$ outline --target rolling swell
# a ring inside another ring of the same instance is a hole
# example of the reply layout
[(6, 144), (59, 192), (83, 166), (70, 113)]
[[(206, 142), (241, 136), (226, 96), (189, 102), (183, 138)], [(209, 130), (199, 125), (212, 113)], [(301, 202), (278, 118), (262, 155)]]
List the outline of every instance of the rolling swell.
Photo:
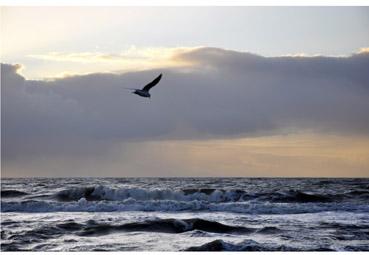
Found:
[(182, 220), (176, 219), (165, 219), (149, 220), (141, 222), (136, 222), (119, 225), (114, 225), (97, 223), (93, 221), (89, 221), (87, 225), (81, 228), (81, 230), (77, 235), (86, 236), (106, 234), (114, 231), (137, 232), (150, 232), (173, 233), (182, 233), (195, 230), (199, 230), (208, 232), (219, 233), (249, 233), (254, 230), (248, 228), (237, 226), (233, 226), (227, 225), (217, 222), (195, 218), (193, 219), (186, 219)]
[(161, 200), (154, 200), (144, 201), (129, 199), (122, 201), (87, 201), (84, 197), (78, 201), (66, 202), (44, 201), (35, 200), (17, 201), (1, 201), (1, 211), (4, 212), (100, 212), (123, 211), (152, 211), (169, 212), (192, 211), (228, 212), (252, 214), (258, 213), (265, 214), (284, 214), (311, 213), (329, 211), (335, 210), (351, 212), (369, 212), (369, 204), (347, 203), (276, 203), (252, 201), (250, 202), (235, 202), (219, 203), (195, 200), (191, 201)]
[(16, 190), (1, 190), (1, 197), (5, 197), (3, 198), (10, 197), (18, 197), (28, 195), (28, 193)]
[(235, 244), (221, 240), (222, 239), (219, 239), (206, 243), (200, 246), (195, 246), (185, 249), (185, 251), (302, 251), (300, 250), (309, 251), (335, 251), (329, 247), (317, 247), (314, 249), (309, 250), (296, 248), (290, 246), (270, 244), (262, 244), (252, 240), (245, 240), (239, 243)]
[(83, 224), (70, 220), (57, 224), (51, 224), (38, 228), (27, 231), (21, 234), (16, 234), (9, 236), (9, 239), (13, 241), (13, 244), (31, 243), (49, 239), (72, 233), (78, 236), (99, 236), (108, 234), (114, 232), (147, 232), (170, 233), (182, 233), (197, 230), (214, 233), (229, 233), (246, 234), (255, 231), (254, 229), (250, 229), (245, 227), (228, 225), (213, 221), (210, 221), (198, 218), (181, 220), (177, 219), (162, 219), (148, 220), (140, 222), (135, 222), (115, 225), (102, 222), (97, 222), (93, 220), (90, 220)]
[(291, 202), (298, 203), (321, 202), (322, 203), (331, 202), (339, 200), (341, 200), (342, 196), (338, 195), (333, 196), (331, 195), (313, 194), (300, 191), (296, 190), (290, 190), (287, 192), (279, 192), (275, 194), (270, 194), (269, 200), (275, 202), (282, 202), (287, 203)]
[[(264, 229), (254, 229), (238, 226), (228, 225), (214, 221), (211, 221), (199, 218), (181, 219), (173, 219), (160, 219), (150, 220), (120, 224), (111, 224), (104, 222), (97, 222), (93, 220), (89, 220), (83, 223), (78, 223), (73, 220), (67, 220), (61, 223), (55, 224), (48, 224), (41, 227), (26, 231), (21, 233), (8, 235), (7, 233), (2, 233), (9, 242), (2, 246), (2, 251), (13, 251), (28, 250), (29, 245), (47, 241), (55, 238), (59, 238), (66, 235), (73, 235), (82, 237), (99, 236), (107, 235), (112, 233), (121, 232), (147, 232), (175, 234), (200, 231), (206, 233), (228, 233), (240, 235), (254, 233), (260, 233)], [(188, 250), (243, 250), (237, 246), (233, 246), (220, 240), (202, 246), (189, 248)], [(67, 239), (69, 243), (75, 239)], [(41, 247), (35, 248), (42, 250)], [(253, 250), (256, 250), (255, 245)]]

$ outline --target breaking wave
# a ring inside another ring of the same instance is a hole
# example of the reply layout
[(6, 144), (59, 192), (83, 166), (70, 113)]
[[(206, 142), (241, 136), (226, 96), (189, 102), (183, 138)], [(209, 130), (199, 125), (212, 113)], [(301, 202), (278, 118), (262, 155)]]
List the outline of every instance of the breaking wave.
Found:
[(165, 200), (188, 201), (192, 201), (196, 200), (200, 201), (217, 202), (226, 202), (245, 201), (250, 199), (250, 195), (241, 190), (232, 190), (210, 189), (187, 189), (174, 191), (167, 189), (150, 189), (152, 190), (137, 188), (126, 188), (116, 189), (100, 185), (91, 187), (77, 188), (67, 189), (59, 192), (54, 196), (60, 201), (77, 201), (82, 198), (84, 198), (88, 201), (104, 200), (115, 201), (120, 201), (128, 199), (133, 199), (141, 201), (146, 200)]
[(118, 189), (101, 185), (92, 187), (72, 188), (60, 191), (54, 197), (60, 201), (77, 201), (84, 197), (88, 201), (108, 200), (109, 201), (122, 201), (128, 199), (134, 199), (139, 201), (154, 200), (196, 201), (205, 201), (214, 203), (235, 202), (241, 202), (253, 200), (287, 203), (303, 203), (318, 202), (323, 203), (338, 202), (353, 197), (357, 198), (361, 196), (363, 199), (368, 200), (369, 191), (358, 191), (339, 194), (317, 194), (293, 190), (289, 190), (284, 192), (262, 193), (251, 193), (238, 189), (223, 190), (225, 189), (185, 189), (181, 190), (161, 189), (124, 188)]
[[(78, 211), (96, 212), (113, 211), (167, 211), (171, 212), (178, 211), (221, 211), (253, 214), (257, 213), (274, 214), (307, 213), (338, 210), (348, 211), (369, 212), (369, 203), (358, 203), (358, 201), (368, 202), (368, 197), (365, 191), (350, 192), (339, 194), (320, 194), (291, 190), (266, 193), (253, 193), (238, 189), (181, 189), (177, 190), (163, 189), (123, 188), (113, 188), (102, 185), (88, 187), (69, 188), (44, 196), (29, 196), (21, 200), (5, 200), (1, 202), (3, 212), (29, 212)], [(8, 196), (23, 196), (28, 193), (7, 190), (3, 195)]]

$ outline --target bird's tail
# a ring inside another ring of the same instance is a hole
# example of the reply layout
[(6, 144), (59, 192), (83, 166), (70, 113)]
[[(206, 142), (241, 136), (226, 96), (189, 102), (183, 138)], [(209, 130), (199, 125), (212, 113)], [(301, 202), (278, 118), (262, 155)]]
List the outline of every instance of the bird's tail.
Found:
[(123, 89), (132, 90), (138, 90), (135, 88), (128, 88), (124, 87)]

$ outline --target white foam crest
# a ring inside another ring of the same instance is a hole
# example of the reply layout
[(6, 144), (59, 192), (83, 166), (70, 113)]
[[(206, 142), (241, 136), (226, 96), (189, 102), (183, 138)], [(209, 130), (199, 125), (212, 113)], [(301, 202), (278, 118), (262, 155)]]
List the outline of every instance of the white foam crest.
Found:
[(180, 190), (158, 189), (127, 188), (113, 188), (101, 185), (98, 186), (85, 188), (76, 188), (60, 191), (58, 194), (73, 200), (78, 200), (86, 195), (92, 200), (100, 200), (123, 201), (131, 198), (138, 201), (157, 200), (193, 201), (198, 200), (198, 201), (217, 202), (229, 202), (243, 200), (239, 190), (212, 190), (205, 192), (201, 190), (195, 190), (192, 192), (187, 192)]

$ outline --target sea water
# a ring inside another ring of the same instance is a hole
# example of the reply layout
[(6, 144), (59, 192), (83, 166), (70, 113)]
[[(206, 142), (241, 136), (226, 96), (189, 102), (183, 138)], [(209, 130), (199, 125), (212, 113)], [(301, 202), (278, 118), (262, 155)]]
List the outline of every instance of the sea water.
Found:
[(1, 251), (18, 251), (22, 250), (41, 251), (183, 251), (189, 250), (254, 251), (369, 251), (369, 179), (263, 178), (21, 178), (19, 179), (2, 179), (1, 194)]

